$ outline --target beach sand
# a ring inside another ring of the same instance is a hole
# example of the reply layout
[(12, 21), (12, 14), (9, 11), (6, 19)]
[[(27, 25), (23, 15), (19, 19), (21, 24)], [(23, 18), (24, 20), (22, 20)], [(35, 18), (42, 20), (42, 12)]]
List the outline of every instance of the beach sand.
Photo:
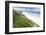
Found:
[(36, 22), (36, 25), (37, 23), (40, 27), (40, 18), (36, 17), (37, 16), (32, 16), (32, 14), (30, 14), (30, 15), (24, 12), (21, 13), (24, 14), (28, 19), (34, 21), (32, 22)]

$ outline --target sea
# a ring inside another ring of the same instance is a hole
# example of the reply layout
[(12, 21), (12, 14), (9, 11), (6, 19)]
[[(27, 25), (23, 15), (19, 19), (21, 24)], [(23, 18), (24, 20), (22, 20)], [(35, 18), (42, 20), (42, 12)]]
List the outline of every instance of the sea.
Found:
[(23, 12), (24, 15), (30, 16), (30, 15), (35, 17), (40, 18), (40, 12)]

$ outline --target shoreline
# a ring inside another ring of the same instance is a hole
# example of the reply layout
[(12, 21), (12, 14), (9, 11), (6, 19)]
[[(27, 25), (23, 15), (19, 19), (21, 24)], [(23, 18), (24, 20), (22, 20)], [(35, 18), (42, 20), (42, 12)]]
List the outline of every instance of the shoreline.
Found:
[(37, 23), (35, 24), (38, 24), (40, 27), (40, 22), (39, 18), (36, 17), (28, 14), (24, 12), (21, 13), (24, 14), (28, 19), (33, 21)]

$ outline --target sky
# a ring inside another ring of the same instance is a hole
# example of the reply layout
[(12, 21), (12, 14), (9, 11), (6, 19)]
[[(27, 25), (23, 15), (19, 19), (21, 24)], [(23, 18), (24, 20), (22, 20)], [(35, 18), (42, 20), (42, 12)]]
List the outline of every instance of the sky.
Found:
[(13, 9), (16, 11), (28, 12), (40, 12), (40, 8), (36, 7), (14, 7)]

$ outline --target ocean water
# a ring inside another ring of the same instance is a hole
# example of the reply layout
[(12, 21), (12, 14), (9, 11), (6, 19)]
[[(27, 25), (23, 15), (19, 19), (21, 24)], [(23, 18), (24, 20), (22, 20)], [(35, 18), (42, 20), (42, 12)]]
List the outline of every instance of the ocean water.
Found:
[(26, 14), (30, 16), (31, 15), (35, 17), (40, 18), (40, 13), (30, 12), (23, 12), (24, 16)]
[(30, 12), (32, 13), (28, 13), (26, 14), (31, 15), (35, 17), (40, 18), (40, 13), (34, 13)]

